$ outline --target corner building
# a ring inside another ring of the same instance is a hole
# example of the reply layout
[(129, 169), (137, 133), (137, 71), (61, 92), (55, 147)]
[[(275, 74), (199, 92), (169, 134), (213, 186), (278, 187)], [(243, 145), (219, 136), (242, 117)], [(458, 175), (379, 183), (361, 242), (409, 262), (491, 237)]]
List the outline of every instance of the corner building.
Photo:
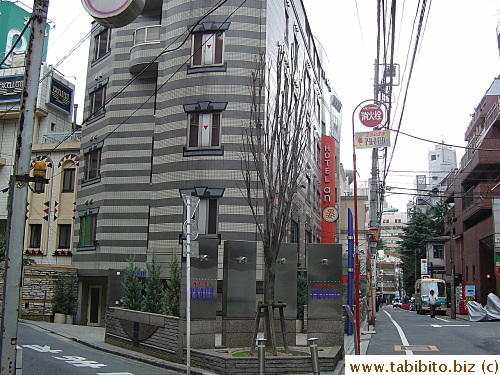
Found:
[[(168, 264), (175, 254), (181, 260), (182, 250), (180, 239), (186, 214), (180, 192), (193, 193), (201, 198), (195, 217), (199, 226), (199, 238), (216, 239), (218, 244), (218, 279), (222, 280), (222, 253), (224, 240), (259, 241), (254, 219), (245, 199), (240, 159), (243, 135), (250, 122), (250, 108), (252, 101), (250, 74), (256, 69), (259, 55), (264, 55), (269, 68), (276, 59), (278, 47), (290, 52), (298, 47), (299, 65), (307, 69), (312, 88), (310, 121), (311, 127), (306, 183), (296, 197), (292, 221), (302, 223), (299, 228), (291, 227), (285, 242), (300, 242), (300, 251), (305, 254), (306, 242), (321, 242), (321, 173), (320, 168), (321, 132), (332, 136), (339, 113), (332, 114), (334, 100), (319, 48), (314, 39), (301, 1), (230, 0), (217, 7), (218, 1), (186, 0), (168, 1), (155, 0), (146, 2), (146, 8), (136, 20), (125, 27), (110, 30), (93, 22), (87, 77), (87, 96), (82, 134), (82, 165), (80, 169), (76, 219), (74, 265), (78, 270), (81, 281), (80, 324), (104, 325), (105, 307), (119, 304), (122, 293), (120, 271), (128, 265), (127, 260), (132, 258), (141, 268), (155, 253), (164, 273), (162, 277), (168, 277)], [(258, 245), (257, 280), (262, 280), (263, 259)]]

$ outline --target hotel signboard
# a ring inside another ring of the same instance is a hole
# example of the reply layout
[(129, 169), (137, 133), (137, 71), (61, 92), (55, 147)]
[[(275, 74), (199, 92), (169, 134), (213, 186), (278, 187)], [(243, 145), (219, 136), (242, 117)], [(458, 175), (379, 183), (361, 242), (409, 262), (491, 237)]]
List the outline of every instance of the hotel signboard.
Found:
[(71, 107), (73, 95), (73, 90), (60, 82), (53, 78), (50, 86), (49, 99), (48, 103), (69, 114), (71, 113)]
[(11, 102), (20, 101), (23, 89), (24, 75), (14, 75), (12, 76), (8, 76), (0, 77), (0, 102)]
[(336, 179), (335, 146), (335, 139), (326, 135), (322, 135), (321, 144), (321, 167), (322, 171), (321, 190), (322, 219), (321, 230), (321, 243), (336, 243), (336, 222), (338, 218), (338, 211), (336, 207), (336, 185), (335, 183)]

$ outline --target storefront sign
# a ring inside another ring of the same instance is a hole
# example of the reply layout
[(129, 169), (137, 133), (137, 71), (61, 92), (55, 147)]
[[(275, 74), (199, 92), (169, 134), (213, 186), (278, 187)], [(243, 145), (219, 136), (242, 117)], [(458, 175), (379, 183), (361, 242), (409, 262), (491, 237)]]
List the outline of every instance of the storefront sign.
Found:
[(376, 130), (378, 131), (367, 132), (363, 132), (355, 133), (355, 145), (356, 149), (369, 148), (390, 147), (390, 130)]
[(49, 103), (66, 112), (71, 114), (71, 107), (73, 94), (73, 90), (54, 79), (52, 79), (49, 96)]
[(336, 243), (336, 222), (338, 218), (338, 211), (336, 207), (336, 187), (335, 180), (336, 176), (335, 141), (331, 136), (322, 135), (321, 144), (321, 159), (322, 177), (321, 186), (322, 224), (321, 228), (322, 232), (321, 239), (321, 243)]
[[(3, 63), (2, 68), (11, 67), (13, 62), (13, 54), (24, 54), (27, 48), (30, 35), (30, 29), (29, 27), (21, 37), (22, 31), (29, 20), (31, 16), (31, 13), (16, 5), (15, 2), (5, 1), (0, 1), (0, 55), (2, 58), (8, 54), (14, 45), (13, 53), (7, 57)], [(45, 34), (42, 61), (44, 61), (47, 53), (48, 37), (50, 29), (50, 25), (47, 25)]]
[(0, 102), (10, 102), (19, 101), (21, 98), (23, 87), (24, 75), (17, 75), (13, 76), (0, 77)]

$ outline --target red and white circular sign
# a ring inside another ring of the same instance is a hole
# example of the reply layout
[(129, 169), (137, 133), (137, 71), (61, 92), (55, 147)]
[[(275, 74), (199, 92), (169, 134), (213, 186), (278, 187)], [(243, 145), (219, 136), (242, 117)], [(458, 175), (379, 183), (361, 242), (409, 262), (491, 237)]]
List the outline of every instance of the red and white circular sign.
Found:
[(365, 106), (361, 109), (359, 114), (359, 118), (362, 124), (368, 127), (375, 127), (381, 124), (384, 118), (384, 114), (382, 109), (378, 106), (374, 104), (370, 104)]
[(327, 222), (334, 222), (338, 220), (339, 214), (337, 208), (333, 206), (328, 206), (323, 209), (323, 219)]
[(122, 27), (130, 23), (138, 17), (145, 5), (145, 0), (82, 0), (82, 4), (85, 10), (100, 24), (107, 27), (114, 28)]

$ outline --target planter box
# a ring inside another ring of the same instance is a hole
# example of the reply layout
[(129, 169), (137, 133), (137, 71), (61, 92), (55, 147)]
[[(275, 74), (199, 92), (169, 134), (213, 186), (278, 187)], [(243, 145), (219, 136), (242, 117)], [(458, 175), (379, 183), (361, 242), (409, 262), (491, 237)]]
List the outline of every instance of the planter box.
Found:
[(54, 316), (54, 321), (52, 322), (59, 324), (65, 324), (66, 320), (66, 315), (64, 314), (59, 313), (55, 313)]
[[(154, 314), (117, 308), (107, 308), (105, 342), (176, 363), (185, 363), (186, 359), (185, 344), (185, 320), (177, 317)], [(199, 368), (223, 375), (257, 374), (258, 360), (257, 353), (250, 357), (234, 357), (234, 352), (249, 351), (248, 347), (225, 349), (215, 348), (215, 340), (211, 340), (212, 348), (208, 349), (197, 349), (192, 346), (191, 353), (191, 363), (194, 367)], [(266, 356), (266, 373), (277, 375), (282, 374), (306, 374), (312, 372), (312, 362), (308, 347), (296, 347), (290, 346), (290, 352), (296, 352), (294, 356)], [(338, 361), (342, 358), (343, 345), (323, 347), (319, 354), (320, 367), (322, 371), (334, 371)], [(201, 337), (198, 343), (206, 344), (206, 332), (214, 330), (215, 321), (205, 320), (195, 320), (192, 325), (192, 343)], [(172, 365), (173, 370), (179, 369)]]

